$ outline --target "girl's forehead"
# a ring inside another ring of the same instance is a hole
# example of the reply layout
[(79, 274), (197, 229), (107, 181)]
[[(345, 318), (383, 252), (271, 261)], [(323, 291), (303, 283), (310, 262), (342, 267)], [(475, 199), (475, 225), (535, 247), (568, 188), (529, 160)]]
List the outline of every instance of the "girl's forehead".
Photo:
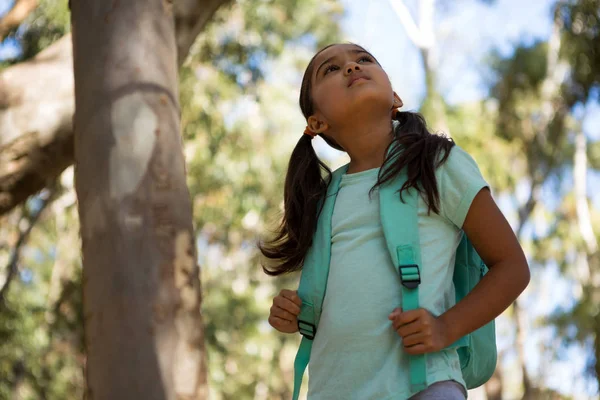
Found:
[(317, 54), (313, 62), (313, 65), (318, 65), (318, 63), (322, 62), (327, 59), (346, 52), (353, 51), (367, 51), (363, 48), (355, 44), (336, 44), (326, 48)]

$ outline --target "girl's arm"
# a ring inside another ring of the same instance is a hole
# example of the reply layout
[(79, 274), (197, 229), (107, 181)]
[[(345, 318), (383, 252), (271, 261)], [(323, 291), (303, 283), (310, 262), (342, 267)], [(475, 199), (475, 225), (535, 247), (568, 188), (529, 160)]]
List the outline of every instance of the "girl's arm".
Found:
[(494, 201), (489, 190), (485, 187), (475, 197), (467, 214), (463, 227), (464, 231), (476, 250), (490, 270), (469, 294), (453, 307), (437, 318), (424, 308), (403, 312), (399, 309), (394, 310), (390, 315), (394, 328), (402, 338), (406, 351), (411, 354), (419, 354), (438, 351), (450, 345), (462, 337), (485, 325), (503, 312), (519, 295), (526, 288), (530, 278), (529, 270), (525, 255), (510, 226)]
[(530, 278), (528, 263), (521, 247), (511, 227), (494, 201), (489, 190), (485, 187), (475, 197), (467, 214), (463, 227), (464, 231), (476, 250), (490, 270), (467, 296), (452, 308), (438, 318), (445, 325), (448, 345), (488, 323), (499, 315), (512, 304), (528, 285)]

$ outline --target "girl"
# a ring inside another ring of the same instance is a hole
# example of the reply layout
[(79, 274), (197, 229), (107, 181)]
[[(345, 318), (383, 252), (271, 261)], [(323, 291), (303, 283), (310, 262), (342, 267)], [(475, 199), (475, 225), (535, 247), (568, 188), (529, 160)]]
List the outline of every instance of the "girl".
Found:
[[(310, 140), (317, 134), (331, 146), (348, 153), (350, 160), (348, 171), (342, 178), (333, 213), (330, 268), (319, 328), (313, 342), (309, 370), (309, 399), (465, 399), (467, 394), (456, 350), (445, 349), (458, 339), (493, 320), (515, 300), (529, 283), (529, 271), (525, 256), (511, 228), (496, 205), (474, 160), (449, 139), (429, 133), (422, 117), (414, 113), (397, 111), (403, 105), (400, 97), (393, 91), (388, 77), (376, 59), (362, 47), (352, 44), (337, 44), (326, 47), (313, 57), (304, 75), (300, 96), (300, 106), (308, 125), (292, 154), (285, 182), (283, 220), (275, 238), (259, 246), (270, 267), (262, 266), (267, 274), (274, 275), (300, 270), (315, 231), (320, 202), (326, 193), (331, 171), (316, 156)], [(400, 280), (387, 252), (379, 217), (378, 187), (394, 178), (404, 168), (408, 178), (401, 191), (412, 188), (419, 192), (418, 221), (422, 268), (421, 309), (404, 312), (397, 306), (401, 304)], [(454, 256), (463, 231), (491, 270), (463, 300), (455, 305), (452, 278)], [(301, 302), (296, 291), (282, 290), (273, 301), (268, 322), (283, 333), (297, 333)], [(408, 373), (408, 354), (427, 354), (427, 390), (411, 394)]]

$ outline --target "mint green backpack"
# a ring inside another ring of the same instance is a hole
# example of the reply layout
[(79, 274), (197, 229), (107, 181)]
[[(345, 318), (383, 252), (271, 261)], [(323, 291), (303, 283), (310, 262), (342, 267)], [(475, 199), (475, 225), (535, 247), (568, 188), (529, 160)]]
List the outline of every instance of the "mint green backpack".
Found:
[[(347, 165), (335, 171), (332, 176), (314, 236), (312, 245), (305, 258), (298, 290), (299, 296), (302, 300), (301, 312), (298, 319), (299, 330), (303, 337), (294, 364), (294, 387), (293, 400), (298, 399), (303, 376), (309, 361), (313, 340), (318, 331), (318, 326), (327, 285), (331, 253), (331, 223), (334, 206), (342, 175), (347, 171)], [(407, 177), (401, 174), (397, 179), (379, 187), (381, 223), (389, 252), (401, 278), (402, 306), (405, 311), (419, 308), (419, 285), (428, 283), (421, 281), (420, 270), (428, 266), (421, 266), (417, 214), (417, 193), (413, 190), (403, 192), (403, 203), (400, 199), (398, 191)], [(494, 320), (476, 331), (460, 339), (450, 347), (456, 348), (460, 359), (463, 377), (469, 389), (483, 385), (492, 375), (496, 366), (497, 353)], [(466, 296), (487, 272), (487, 268), (465, 235), (457, 248), (453, 280), (455, 286), (457, 302)], [(426, 354), (409, 357), (411, 390), (414, 394), (427, 388)]]

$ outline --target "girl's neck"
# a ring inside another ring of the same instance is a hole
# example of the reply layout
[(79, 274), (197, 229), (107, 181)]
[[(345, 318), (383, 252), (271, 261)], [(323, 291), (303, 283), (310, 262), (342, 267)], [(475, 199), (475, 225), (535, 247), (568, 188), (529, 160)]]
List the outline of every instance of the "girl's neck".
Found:
[(355, 126), (346, 128), (349, 134), (339, 134), (338, 137), (350, 138), (340, 143), (350, 157), (350, 164), (347, 173), (355, 173), (375, 168), (381, 167), (386, 155), (386, 150), (392, 140), (391, 132), (392, 128), (389, 120), (381, 119), (376, 123), (355, 125)]

